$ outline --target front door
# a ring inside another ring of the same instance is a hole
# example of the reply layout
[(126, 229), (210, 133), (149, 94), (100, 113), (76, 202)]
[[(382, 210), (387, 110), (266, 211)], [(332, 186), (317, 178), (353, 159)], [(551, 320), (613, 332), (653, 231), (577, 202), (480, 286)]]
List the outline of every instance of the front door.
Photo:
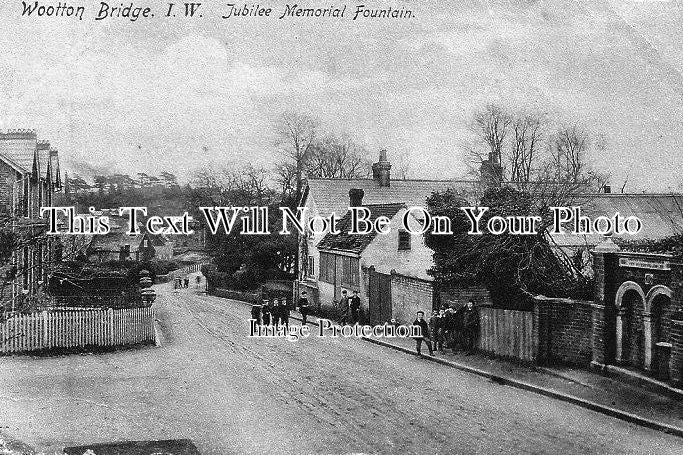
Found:
[(369, 294), (368, 298), (369, 310), (369, 319), (371, 324), (381, 324), (385, 322), (390, 322), (392, 315), (391, 288), (391, 276), (377, 272), (371, 267), (369, 270)]

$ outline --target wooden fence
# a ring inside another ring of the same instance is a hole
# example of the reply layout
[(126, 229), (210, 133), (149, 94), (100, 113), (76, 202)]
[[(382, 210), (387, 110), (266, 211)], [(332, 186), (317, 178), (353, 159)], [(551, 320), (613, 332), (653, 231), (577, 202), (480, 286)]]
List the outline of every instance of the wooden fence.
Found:
[(151, 307), (139, 308), (96, 310), (69, 310), (49, 312), (45, 311), (26, 314), (15, 314), (0, 325), (0, 354), (19, 353), (35, 351), (48, 351), (54, 349), (67, 349), (93, 347), (109, 347), (154, 342), (154, 313)]
[(480, 323), (479, 349), (485, 352), (499, 356), (531, 362), (536, 361), (537, 350), (533, 332), (533, 311), (526, 311), (508, 310), (486, 307), (479, 307)]

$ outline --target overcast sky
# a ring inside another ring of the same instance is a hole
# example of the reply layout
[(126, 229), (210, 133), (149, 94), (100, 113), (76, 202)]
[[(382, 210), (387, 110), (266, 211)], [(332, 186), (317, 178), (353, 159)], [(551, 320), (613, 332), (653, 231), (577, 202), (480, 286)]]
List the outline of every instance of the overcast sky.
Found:
[[(204, 17), (186, 20), (158, 17), (133, 23), (124, 19), (93, 21), (99, 0), (68, 1), (88, 7), (83, 20), (21, 18), (21, 0), (2, 0), (0, 10), (0, 129), (32, 128), (58, 148), (67, 167), (81, 172), (107, 169), (130, 173), (169, 170), (184, 176), (187, 169), (211, 163), (272, 162), (275, 150), (272, 124), (282, 111), (295, 110), (318, 117), (329, 130), (346, 131), (375, 154), (381, 148), (387, 148), (390, 157), (410, 153), (412, 175), (429, 178), (457, 177), (465, 172), (462, 144), (467, 138), (466, 124), (474, 109), (489, 102), (539, 109), (567, 122), (581, 122), (590, 130), (606, 134), (608, 149), (593, 159), (596, 167), (613, 173), (613, 185), (619, 186), (628, 175), (627, 189), (655, 191), (683, 190), (683, 1), (589, 0), (462, 0), (364, 1), (368, 4), (413, 7), (416, 17), (412, 20), (366, 20), (247, 18), (221, 20), (224, 1), (204, 0)], [(167, 1), (147, 0), (139, 4), (153, 7), (161, 17)], [(279, 13), (285, 0), (273, 0), (269, 3)], [(335, 2), (299, 2), (328, 6)], [(350, 2), (347, 16), (357, 3)]]

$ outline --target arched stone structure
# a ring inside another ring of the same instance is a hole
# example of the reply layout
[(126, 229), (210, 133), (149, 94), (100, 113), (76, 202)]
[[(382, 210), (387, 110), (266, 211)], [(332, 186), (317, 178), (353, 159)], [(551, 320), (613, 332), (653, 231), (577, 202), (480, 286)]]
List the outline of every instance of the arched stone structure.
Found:
[(644, 369), (650, 371), (652, 367), (653, 350), (654, 344), (657, 340), (654, 340), (652, 318), (652, 305), (655, 299), (659, 296), (664, 296), (671, 300), (673, 295), (672, 291), (669, 287), (662, 285), (656, 285), (651, 288), (645, 297), (645, 303), (643, 317), (643, 327), (645, 339), (645, 348)]
[[(647, 298), (640, 285), (633, 281), (626, 281), (621, 284), (616, 293), (614, 302), (617, 313), (616, 319), (615, 336), (616, 345), (615, 360), (618, 363), (622, 363), (626, 360), (623, 356), (624, 352), (623, 340), (624, 342), (624, 319), (626, 315), (627, 308), (623, 307), (623, 299), (626, 294), (631, 291), (635, 291), (642, 300), (644, 306)], [(644, 363), (651, 362), (651, 346), (650, 349), (650, 356), (648, 360), (647, 349), (645, 355), (646, 359)], [(647, 337), (646, 339), (646, 347), (647, 345)]]

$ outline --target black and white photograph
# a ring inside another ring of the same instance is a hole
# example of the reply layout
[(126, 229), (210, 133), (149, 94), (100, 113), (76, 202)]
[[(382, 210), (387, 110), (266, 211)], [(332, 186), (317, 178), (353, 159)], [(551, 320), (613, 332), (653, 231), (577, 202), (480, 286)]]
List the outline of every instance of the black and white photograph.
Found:
[(100, 455), (683, 454), (683, 0), (282, 0), (235, 2), (228, 0), (1, 0), (0, 5), (0, 455)]

